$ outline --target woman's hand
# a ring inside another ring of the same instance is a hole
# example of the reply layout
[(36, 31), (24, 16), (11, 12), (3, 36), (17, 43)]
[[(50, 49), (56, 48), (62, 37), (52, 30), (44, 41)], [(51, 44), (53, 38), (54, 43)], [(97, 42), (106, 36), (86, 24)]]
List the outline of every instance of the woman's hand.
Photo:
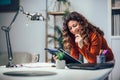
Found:
[(78, 45), (81, 49), (83, 45), (83, 40), (80, 34), (76, 34), (75, 37), (75, 42), (79, 44)]
[(82, 38), (80, 34), (75, 34), (75, 42), (78, 43), (82, 40)]
[(58, 56), (54, 55), (53, 54), (53, 58), (55, 61), (58, 60)]

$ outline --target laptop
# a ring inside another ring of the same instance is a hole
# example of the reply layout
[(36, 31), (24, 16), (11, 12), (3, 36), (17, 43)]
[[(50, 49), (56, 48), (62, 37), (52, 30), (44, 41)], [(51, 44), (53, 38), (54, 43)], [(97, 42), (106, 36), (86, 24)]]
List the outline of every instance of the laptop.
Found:
[(73, 63), (69, 63), (71, 64), (67, 64), (66, 66), (71, 69), (79, 69), (90, 70), (94, 70), (103, 69), (110, 68), (114, 67), (114, 63), (85, 63), (81, 64)]

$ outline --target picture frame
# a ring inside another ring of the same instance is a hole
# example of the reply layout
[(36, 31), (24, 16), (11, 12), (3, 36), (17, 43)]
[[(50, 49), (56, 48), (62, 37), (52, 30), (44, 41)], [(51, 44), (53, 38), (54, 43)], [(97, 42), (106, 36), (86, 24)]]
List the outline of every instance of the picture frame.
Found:
[[(19, 0), (4, 0), (4, 4), (0, 4), (0, 12), (17, 12), (15, 11), (19, 10)], [(8, 1), (9, 3), (8, 5), (7, 3)], [(6, 5), (5, 3), (6, 2)]]

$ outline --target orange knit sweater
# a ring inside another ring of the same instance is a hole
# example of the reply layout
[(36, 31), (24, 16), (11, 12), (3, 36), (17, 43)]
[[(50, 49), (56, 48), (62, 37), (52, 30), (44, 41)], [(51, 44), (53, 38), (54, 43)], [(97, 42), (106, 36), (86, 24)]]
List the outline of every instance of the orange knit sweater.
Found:
[(98, 35), (94, 33), (90, 33), (90, 37), (89, 40), (90, 44), (89, 45), (85, 45), (81, 48), (79, 48), (77, 44), (73, 44), (77, 47), (72, 47), (70, 53), (74, 58), (79, 59), (79, 53), (85, 57), (87, 59), (88, 63), (96, 63), (96, 56), (99, 55), (100, 49), (107, 49), (108, 50), (108, 54), (106, 54), (106, 61), (110, 61), (114, 59), (113, 53), (111, 49), (109, 47), (104, 37), (102, 36), (98, 36)]

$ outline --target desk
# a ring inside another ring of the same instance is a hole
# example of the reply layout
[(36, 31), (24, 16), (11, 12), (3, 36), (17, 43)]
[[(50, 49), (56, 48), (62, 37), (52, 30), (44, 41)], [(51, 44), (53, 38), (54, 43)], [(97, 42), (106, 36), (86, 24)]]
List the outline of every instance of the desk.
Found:
[[(64, 69), (57, 69), (54, 67), (52, 67), (50, 66), (54, 64), (51, 63), (32, 63), (28, 64), (24, 64), (23, 67), (13, 68), (7, 68), (4, 66), (0, 66), (0, 80), (104, 80), (109, 74), (112, 70), (112, 68), (105, 69), (95, 70), (82, 70), (68, 69), (67, 67)], [(8, 72), (11, 71), (49, 71), (58, 73), (56, 75), (44, 76), (8, 76), (3, 74), (4, 72)]]

